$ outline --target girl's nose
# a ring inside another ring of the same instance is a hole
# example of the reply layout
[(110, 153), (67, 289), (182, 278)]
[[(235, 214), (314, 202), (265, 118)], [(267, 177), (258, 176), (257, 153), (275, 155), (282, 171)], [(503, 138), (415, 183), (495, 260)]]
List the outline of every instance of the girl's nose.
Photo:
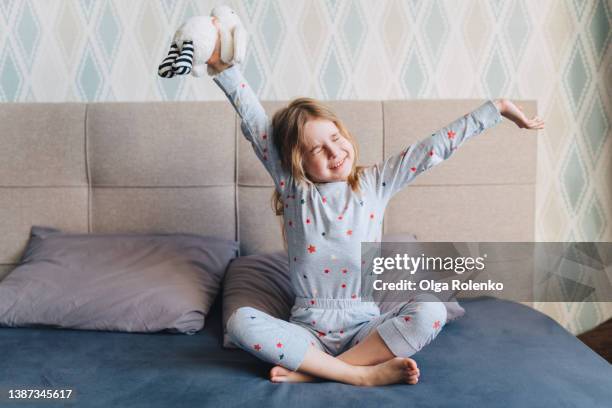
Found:
[(329, 154), (330, 158), (334, 159), (335, 158), (339, 155), (340, 149), (337, 147), (335, 146), (331, 146), (327, 149), (329, 149)]

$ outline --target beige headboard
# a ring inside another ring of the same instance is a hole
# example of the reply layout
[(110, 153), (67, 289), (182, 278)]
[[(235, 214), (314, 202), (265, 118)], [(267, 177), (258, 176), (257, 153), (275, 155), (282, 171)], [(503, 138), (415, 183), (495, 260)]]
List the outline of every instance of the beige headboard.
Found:
[[(24, 248), (32, 225), (51, 226), (72, 232), (187, 232), (216, 235), (241, 241), (242, 255), (282, 248), (280, 226), (271, 209), (272, 181), (240, 133), (237, 118), (228, 102), (186, 102), (15, 104), (0, 103), (0, 278), (13, 268)], [(537, 141), (535, 132), (522, 131), (505, 119), (501, 124), (468, 141), (449, 159), (423, 174), (390, 201), (383, 228), (386, 233), (413, 232), (422, 241), (534, 241), (534, 225)], [(360, 143), (360, 164), (373, 164), (417, 141), (479, 106), (484, 100), (414, 100), (410, 101), (328, 101)], [(536, 113), (536, 101), (519, 101), (529, 117)], [(283, 103), (263, 103), (270, 114)]]

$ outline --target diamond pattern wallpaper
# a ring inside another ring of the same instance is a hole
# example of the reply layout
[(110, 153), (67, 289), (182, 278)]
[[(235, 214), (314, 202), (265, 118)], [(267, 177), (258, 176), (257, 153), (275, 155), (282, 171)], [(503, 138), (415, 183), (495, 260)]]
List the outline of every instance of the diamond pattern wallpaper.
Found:
[[(612, 241), (612, 147), (610, 119), (612, 112), (611, 0), (227, 0), (241, 16), (251, 38), (243, 71), (261, 99), (284, 100), (306, 95), (321, 99), (508, 98), (535, 99), (548, 126), (539, 135), (536, 241)], [(212, 80), (189, 78), (160, 79), (156, 74), (159, 62), (165, 57), (173, 31), (189, 16), (205, 14), (222, 1), (179, 0), (0, 0), (0, 102), (17, 102), (200, 100), (224, 99)], [(583, 332), (612, 316), (612, 303), (543, 303), (534, 305), (575, 333)]]

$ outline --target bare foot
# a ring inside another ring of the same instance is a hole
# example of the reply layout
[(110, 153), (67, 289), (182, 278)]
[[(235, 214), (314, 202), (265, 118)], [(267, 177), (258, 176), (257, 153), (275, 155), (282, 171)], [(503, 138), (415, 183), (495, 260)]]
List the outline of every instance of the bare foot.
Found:
[(359, 385), (372, 386), (376, 386), (399, 383), (417, 384), (420, 374), (420, 372), (415, 361), (410, 358), (396, 357), (385, 362), (372, 366), (364, 366), (364, 373), (363, 380)]
[(284, 367), (280, 366), (274, 366), (270, 371), (270, 380), (273, 382), (314, 382), (319, 381), (319, 379), (310, 375), (296, 371), (292, 371)]

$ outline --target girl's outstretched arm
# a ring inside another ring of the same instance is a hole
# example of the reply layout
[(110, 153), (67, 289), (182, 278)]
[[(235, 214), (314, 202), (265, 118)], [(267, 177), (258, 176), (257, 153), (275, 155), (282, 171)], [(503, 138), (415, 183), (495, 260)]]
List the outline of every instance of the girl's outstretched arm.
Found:
[(231, 66), (222, 63), (219, 58), (219, 39), (216, 49), (209, 63), (220, 73), (214, 76), (213, 80), (223, 91), (241, 119), (241, 129), (244, 136), (251, 144), (256, 155), (272, 177), (277, 190), (282, 194), (289, 183), (290, 174), (282, 168), (279, 154), (273, 142), (271, 124), (262, 105), (237, 66)]
[(449, 158), (457, 148), (470, 138), (501, 122), (501, 101), (493, 101), (489, 100), (473, 111), (465, 115), (420, 141), (409, 146), (402, 151), (386, 159), (382, 162), (368, 169), (368, 174), (385, 203), (404, 187), (414, 180), (419, 174)]

